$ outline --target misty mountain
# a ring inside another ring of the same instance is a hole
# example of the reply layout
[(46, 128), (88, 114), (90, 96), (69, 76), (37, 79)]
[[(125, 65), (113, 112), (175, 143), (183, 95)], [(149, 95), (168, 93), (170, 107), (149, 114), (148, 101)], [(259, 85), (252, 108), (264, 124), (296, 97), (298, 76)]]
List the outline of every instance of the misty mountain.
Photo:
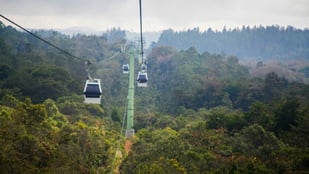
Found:
[[(114, 28), (105, 31), (97, 30), (91, 28), (85, 27), (69, 27), (71, 28), (57, 29), (53, 30), (61, 33), (65, 35), (71, 36), (80, 34), (85, 35), (93, 35), (100, 36), (115, 30), (120, 30), (125, 32), (127, 41), (128, 40), (132, 40), (133, 41), (140, 40), (140, 33), (138, 32), (129, 31), (118, 28), (119, 29)], [(159, 38), (162, 32), (155, 31), (153, 32), (143, 32), (143, 39), (145, 43), (145, 48), (146, 48), (158, 41)], [(44, 32), (49, 31), (47, 30), (40, 30), (38, 31)], [(37, 31), (38, 30), (34, 29), (35, 30)]]
[(96, 30), (91, 28), (85, 27), (69, 27), (71, 28), (57, 29), (56, 30), (64, 34), (72, 36), (73, 35), (79, 34), (92, 35), (100, 35), (104, 32), (102, 31)]
[(290, 26), (285, 28), (277, 26), (269, 26), (265, 27), (261, 26), (251, 28), (243, 26), (242, 29), (224, 29), (221, 31), (213, 31), (211, 28), (206, 31), (200, 31), (199, 28), (190, 29), (186, 31), (182, 31), (178, 32), (171, 29), (163, 31), (157, 43), (158, 47), (160, 45), (171, 46), (180, 50), (185, 50), (191, 47), (195, 47), (200, 53), (207, 51), (207, 52), (220, 54), (223, 53), (236, 56), (242, 59), (247, 58), (252, 58), (261, 60), (270, 58), (274, 59), (285, 59), (287, 60), (292, 58), (303, 59), (309, 59), (309, 29), (300, 30)]

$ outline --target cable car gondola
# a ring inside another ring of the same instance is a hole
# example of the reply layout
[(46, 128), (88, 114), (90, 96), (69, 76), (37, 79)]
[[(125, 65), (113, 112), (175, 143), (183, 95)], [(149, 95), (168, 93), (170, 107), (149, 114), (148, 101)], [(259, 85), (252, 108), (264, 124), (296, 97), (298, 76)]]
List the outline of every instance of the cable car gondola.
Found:
[(101, 102), (101, 97), (102, 91), (101, 86), (100, 79), (95, 79), (91, 80), (87, 80), (85, 84), (84, 91), (84, 103), (93, 104), (100, 104)]
[(130, 65), (127, 64), (123, 65), (122, 70), (123, 74), (128, 74), (129, 72), (129, 66)]
[(137, 86), (140, 87), (147, 87), (148, 85), (147, 86), (148, 77), (147, 73), (144, 71), (142, 71), (138, 73), (137, 80)]

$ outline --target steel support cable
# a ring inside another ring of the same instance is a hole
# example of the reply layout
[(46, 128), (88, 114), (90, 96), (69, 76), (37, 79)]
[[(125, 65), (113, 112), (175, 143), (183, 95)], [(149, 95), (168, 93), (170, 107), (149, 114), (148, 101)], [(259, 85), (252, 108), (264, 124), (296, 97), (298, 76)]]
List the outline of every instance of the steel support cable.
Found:
[(125, 123), (127, 104), (128, 101), (126, 100), (124, 107), (124, 110), (122, 119), (122, 123), (120, 133), (119, 138), (116, 143), (117, 143), (116, 145), (116, 149), (114, 158), (112, 162), (112, 168), (110, 173), (114, 173), (115, 163), (119, 154), (118, 155), (119, 151), (119, 148), (121, 140), (122, 139), (121, 136), (124, 132)]
[(140, 32), (141, 46), (141, 50), (142, 64), (144, 63), (144, 55), (143, 57), (144, 53), (143, 46), (143, 41), (142, 26), (142, 5), (141, 0), (139, 0), (139, 5), (140, 19)]
[(102, 62), (108, 61), (112, 59), (120, 53), (120, 51), (117, 52), (113, 55), (110, 57), (106, 59), (101, 61)]
[(34, 37), (40, 40), (54, 48), (62, 52), (63, 53), (68, 55), (72, 57), (80, 60), (85, 61), (83, 58), (78, 57), (63, 49), (48, 41), (37, 35), (21, 26), (21, 25), (18, 24), (6, 17), (1, 14), (0, 15), (1, 17), (11, 23), (23, 30)]
[[(82, 61), (86, 61), (86, 63), (90, 65), (92, 63), (88, 60), (86, 60), (83, 58), (76, 56), (69, 52), (63, 49), (48, 41), (37, 35), (30, 31), (18, 24), (6, 17), (1, 14), (0, 15), (1, 17), (14, 25), (31, 35), (36, 38), (40, 40), (54, 48), (65, 54), (74, 58)], [(109, 60), (113, 58), (119, 54), (119, 52), (116, 52), (115, 54), (108, 58), (102, 61), (106, 61)]]

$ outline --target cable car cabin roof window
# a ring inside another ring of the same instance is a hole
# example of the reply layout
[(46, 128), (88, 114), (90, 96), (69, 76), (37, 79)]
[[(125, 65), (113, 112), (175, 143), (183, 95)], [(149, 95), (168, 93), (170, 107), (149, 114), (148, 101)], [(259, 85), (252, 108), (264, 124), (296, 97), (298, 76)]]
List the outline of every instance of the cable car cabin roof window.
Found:
[(123, 69), (124, 70), (128, 71), (129, 69), (129, 67), (128, 66), (124, 66)]
[(138, 77), (137, 81), (141, 82), (144, 83), (142, 82), (147, 82), (148, 79), (146, 74), (140, 74)]
[(101, 94), (99, 85), (97, 84), (88, 84), (86, 88), (86, 91), (83, 93), (87, 96), (85, 97), (100, 97)]

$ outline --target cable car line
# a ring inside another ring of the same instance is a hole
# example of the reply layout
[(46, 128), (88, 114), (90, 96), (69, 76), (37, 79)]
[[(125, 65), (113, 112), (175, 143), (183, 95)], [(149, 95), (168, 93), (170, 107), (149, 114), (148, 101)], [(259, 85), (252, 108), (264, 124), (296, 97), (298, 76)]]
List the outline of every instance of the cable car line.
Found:
[[(37, 35), (30, 31), (13, 21), (6, 17), (1, 14), (0, 15), (0, 16), (9, 22), (13, 24), (19, 28), (23, 30), (34, 37), (42, 41), (47, 44), (63, 53), (65, 53), (67, 55), (79, 60), (84, 61), (85, 61), (85, 58), (83, 58), (76, 56), (69, 52), (63, 49), (48, 41)], [(113, 58), (119, 54), (120, 53), (119, 51), (115, 53), (115, 54), (108, 58), (100, 62), (104, 62), (109, 60)], [(92, 63), (88, 60), (87, 59), (85, 63), (91, 64)]]
[(116, 139), (116, 143), (115, 147), (116, 147), (114, 158), (112, 160), (112, 168), (111, 173), (115, 173), (114, 171), (116, 166), (115, 165), (117, 159), (122, 158), (122, 152), (118, 149), (120, 149), (120, 144), (122, 140), (122, 136), (120, 136), (124, 133), (127, 114), (126, 112), (127, 108), (126, 105), (127, 107), (128, 100), (124, 101), (123, 100), (124, 105), (123, 107), (124, 109), (122, 119), (120, 122), (121, 122), (121, 128), (119, 134), (120, 135), (118, 139), (117, 141)]
[[(42, 41), (47, 44), (63, 53), (65, 53), (67, 55), (79, 60), (84, 61), (85, 61), (85, 58), (83, 58), (76, 56), (69, 52), (63, 49), (48, 41), (37, 35), (30, 31), (18, 24), (6, 17), (1, 14), (0, 15), (0, 16), (9, 22), (13, 24), (19, 28), (23, 30), (34, 37)], [(121, 52), (116, 52), (115, 54), (108, 58), (100, 62), (104, 62), (109, 60), (113, 58), (119, 54)], [(90, 64), (92, 63), (88, 60), (87, 59), (85, 63), (90, 63)]]
[(103, 62), (108, 61), (112, 59), (120, 53), (122, 52), (120, 51), (116, 52), (115, 54), (108, 58), (100, 62)]
[[(88, 78), (86, 81), (83, 92), (84, 94), (84, 101), (85, 103), (94, 104), (100, 104), (101, 102), (102, 91), (101, 84), (101, 80), (96, 78), (93, 78), (90, 76), (88, 68), (91, 63), (90, 61), (80, 57), (76, 56), (69, 52), (65, 50), (46, 40), (30, 31), (13, 21), (6, 17), (1, 14), (0, 13), (0, 17), (1, 17), (19, 28), (36, 38), (42, 41), (52, 47), (69, 56), (84, 62), (87, 66), (86, 70)], [(121, 52), (119, 51), (115, 53), (115, 54), (108, 58), (100, 62), (104, 62), (110, 60), (115, 57)]]
[(19, 28), (23, 30), (34, 37), (40, 40), (54, 48), (67, 55), (82, 61), (85, 61), (85, 59), (79, 57), (74, 55), (67, 51), (46, 40), (30, 31), (18, 24), (6, 17), (1, 14), (0, 15), (1, 17), (9, 22), (13, 24)]
[(142, 64), (144, 64), (143, 55), (144, 55), (143, 46), (143, 41), (142, 26), (142, 7), (141, 0), (139, 0), (139, 5), (140, 19), (140, 32), (141, 46), (141, 50)]
[(141, 71), (138, 72), (137, 79), (136, 78), (137, 82), (137, 86), (140, 87), (145, 87), (149, 86), (147, 84), (148, 79), (147, 70), (147, 65), (145, 63), (144, 56), (143, 43), (142, 20), (142, 5), (141, 0), (139, 0), (139, 4), (140, 20), (140, 34), (141, 44), (140, 42), (141, 46), (141, 57), (142, 59), (141, 63), (142, 63), (141, 67)]

